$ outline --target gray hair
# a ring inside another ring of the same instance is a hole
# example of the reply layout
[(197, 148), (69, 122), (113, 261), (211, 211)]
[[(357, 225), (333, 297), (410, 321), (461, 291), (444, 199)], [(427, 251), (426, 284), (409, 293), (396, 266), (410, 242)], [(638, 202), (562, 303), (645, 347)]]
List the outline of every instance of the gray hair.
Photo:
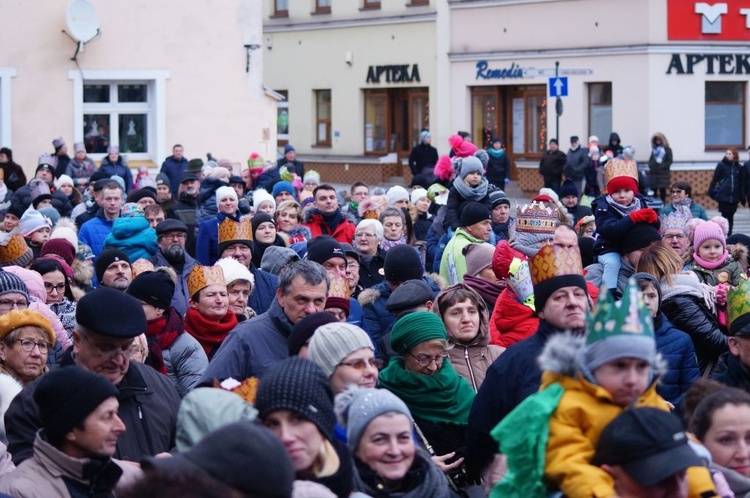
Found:
[(406, 223), (405, 215), (402, 209), (394, 206), (386, 206), (381, 212), (379, 216), (379, 220), (381, 225), (386, 217), (400, 217), (403, 225), (407, 224)]
[(315, 262), (307, 260), (300, 260), (287, 265), (283, 268), (279, 274), (278, 287), (282, 294), (287, 294), (290, 290), (294, 278), (298, 276), (302, 277), (305, 283), (309, 285), (318, 285), (325, 280), (326, 286), (326, 293), (330, 287), (330, 279), (324, 268), (319, 264)]
[(384, 238), (384, 230), (383, 226), (381, 222), (375, 219), (364, 219), (360, 221), (356, 228), (355, 233), (360, 231), (362, 229), (366, 229), (372, 227), (375, 229), (375, 233), (377, 238), (379, 242), (382, 242)]

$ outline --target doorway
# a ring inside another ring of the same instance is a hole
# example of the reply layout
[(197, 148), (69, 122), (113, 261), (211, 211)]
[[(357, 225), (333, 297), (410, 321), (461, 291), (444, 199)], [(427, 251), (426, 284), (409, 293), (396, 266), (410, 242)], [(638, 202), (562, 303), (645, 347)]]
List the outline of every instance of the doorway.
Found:
[(420, 132), (425, 129), (429, 129), (429, 88), (400, 88), (396, 89), (372, 90), (364, 90), (365, 112), (364, 132), (365, 138), (365, 155), (384, 155), (395, 151), (399, 158), (407, 157), (412, 149), (418, 142)]

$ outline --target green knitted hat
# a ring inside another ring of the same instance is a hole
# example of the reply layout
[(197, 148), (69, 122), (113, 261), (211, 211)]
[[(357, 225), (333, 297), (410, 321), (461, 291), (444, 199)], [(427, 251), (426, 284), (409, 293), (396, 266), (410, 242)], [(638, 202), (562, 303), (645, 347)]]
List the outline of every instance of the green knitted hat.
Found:
[(396, 321), (392, 329), (390, 339), (392, 348), (401, 356), (417, 345), (432, 339), (440, 339), (447, 340), (447, 333), (443, 322), (437, 314), (431, 312), (421, 311), (410, 313)]

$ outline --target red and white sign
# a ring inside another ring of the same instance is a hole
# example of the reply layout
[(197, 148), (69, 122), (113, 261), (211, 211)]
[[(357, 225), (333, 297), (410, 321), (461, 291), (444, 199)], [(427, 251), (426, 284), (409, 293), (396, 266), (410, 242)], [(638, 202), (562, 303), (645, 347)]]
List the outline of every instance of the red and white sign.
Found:
[(740, 41), (750, 40), (750, 0), (725, 0), (721, 1), (679, 0), (668, 0), (668, 40)]

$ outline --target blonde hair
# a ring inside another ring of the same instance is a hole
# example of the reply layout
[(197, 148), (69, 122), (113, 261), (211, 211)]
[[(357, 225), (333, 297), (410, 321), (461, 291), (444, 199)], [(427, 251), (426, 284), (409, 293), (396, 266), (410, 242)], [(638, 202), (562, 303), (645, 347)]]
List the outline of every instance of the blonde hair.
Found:
[(672, 248), (660, 241), (656, 241), (647, 247), (642, 253), (638, 263), (636, 271), (648, 273), (655, 277), (659, 282), (666, 281), (669, 285), (673, 285), (673, 275), (681, 273), (683, 266), (683, 261)]

